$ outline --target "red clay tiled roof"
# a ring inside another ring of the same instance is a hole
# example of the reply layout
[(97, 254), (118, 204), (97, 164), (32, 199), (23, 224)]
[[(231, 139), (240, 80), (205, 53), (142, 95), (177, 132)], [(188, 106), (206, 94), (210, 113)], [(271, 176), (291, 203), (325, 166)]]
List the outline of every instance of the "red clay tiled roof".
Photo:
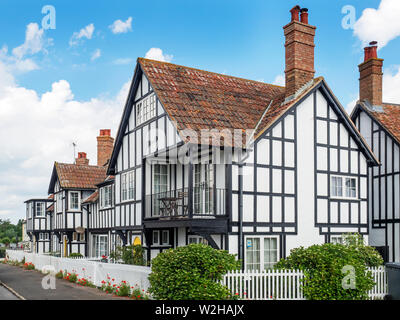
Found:
[[(285, 88), (280, 86), (214, 73), (196, 69), (163, 62), (139, 58), (138, 61), (171, 119), (175, 122), (178, 130), (190, 129), (194, 130), (199, 134), (201, 129), (216, 129), (220, 130), (227, 129), (231, 130), (238, 129), (242, 130), (254, 129), (273, 98), (282, 100)], [(274, 103), (276, 111), (281, 109), (279, 103)], [(186, 137), (180, 137), (187, 143)]]
[(400, 105), (396, 104), (383, 103), (382, 112), (377, 112), (372, 110), (368, 108), (363, 108), (368, 112), (396, 139), (400, 144)]
[(85, 165), (68, 164), (60, 163), (55, 162), (55, 165), (59, 181), (62, 188), (94, 189), (97, 189), (96, 185), (102, 182), (106, 177), (106, 172), (107, 168), (105, 167)]
[(97, 189), (96, 191), (89, 196), (89, 197), (82, 201), (84, 202), (81, 203), (93, 203), (97, 201), (99, 197), (99, 194)]

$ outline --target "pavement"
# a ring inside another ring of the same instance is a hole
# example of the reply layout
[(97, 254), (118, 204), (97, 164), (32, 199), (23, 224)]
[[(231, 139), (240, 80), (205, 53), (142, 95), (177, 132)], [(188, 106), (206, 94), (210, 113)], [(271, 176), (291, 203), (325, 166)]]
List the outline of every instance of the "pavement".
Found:
[(0, 285), (0, 300), (20, 300), (20, 299), (7, 289), (4, 286)]
[[(42, 279), (46, 276), (35, 270), (26, 270), (20, 267), (12, 266), (0, 263), (0, 300), (13, 300), (17, 299), (34, 300), (129, 300), (126, 298), (122, 298), (107, 294), (100, 290), (95, 288), (85, 287), (80, 286), (62, 279), (56, 279), (56, 284), (55, 289), (44, 289), (42, 286)], [(10, 290), (14, 292), (13, 294)]]

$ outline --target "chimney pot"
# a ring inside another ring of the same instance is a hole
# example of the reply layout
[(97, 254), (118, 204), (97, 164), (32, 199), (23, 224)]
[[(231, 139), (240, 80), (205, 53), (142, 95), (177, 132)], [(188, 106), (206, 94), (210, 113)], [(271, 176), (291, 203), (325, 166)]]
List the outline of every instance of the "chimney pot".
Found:
[(77, 166), (78, 165), (88, 165), (89, 163), (89, 159), (87, 159), (87, 154), (84, 152), (79, 152), (78, 155), (78, 157), (75, 162)]
[(301, 22), (307, 24), (308, 24), (308, 9), (306, 8), (302, 8), (301, 10), (300, 19), (301, 17)]
[(288, 100), (295, 96), (297, 91), (310, 81), (314, 79), (315, 70), (314, 69), (314, 49), (315, 45), (314, 40), (316, 27), (308, 24), (308, 9), (305, 8), (301, 9), (302, 17), (302, 23), (299, 23), (299, 15), (300, 7), (296, 6), (289, 11), (292, 13), (292, 20), (290, 23), (283, 27), (285, 39), (285, 95)]
[(295, 6), (290, 10), (291, 14), (291, 21), (299, 21), (299, 18), (300, 6), (297, 5)]
[(360, 100), (367, 100), (374, 106), (382, 106), (382, 82), (383, 72), (382, 74), (383, 60), (377, 58), (377, 42), (373, 41), (369, 43), (370, 46), (364, 48), (364, 62), (359, 65), (359, 69), (360, 75), (359, 84)]
[(97, 165), (100, 166), (104, 166), (108, 161), (111, 157), (112, 152), (113, 150), (114, 142), (114, 138), (111, 137), (111, 129), (101, 129), (100, 132), (99, 136), (97, 138)]

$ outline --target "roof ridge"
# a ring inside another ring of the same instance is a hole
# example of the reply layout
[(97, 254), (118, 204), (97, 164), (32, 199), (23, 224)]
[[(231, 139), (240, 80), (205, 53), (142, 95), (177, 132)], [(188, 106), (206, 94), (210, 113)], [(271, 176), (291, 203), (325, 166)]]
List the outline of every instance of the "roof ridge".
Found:
[(84, 165), (82, 164), (80, 165), (72, 163), (73, 164), (69, 163), (63, 163), (55, 161), (55, 164), (62, 165), (67, 165), (80, 167), (84, 167), (99, 168), (106, 168), (105, 166), (91, 165)]
[(181, 67), (192, 70), (197, 71), (199, 71), (211, 74), (218, 75), (223, 77), (227, 77), (235, 79), (253, 82), (259, 84), (273, 86), (279, 88), (285, 89), (285, 87), (283, 86), (268, 83), (260, 81), (249, 79), (244, 78), (215, 72), (211, 71), (209, 71), (197, 68), (190, 67), (182, 65), (175, 64), (173, 63), (156, 60), (139, 57), (137, 61), (142, 61), (140, 60), (155, 62), (161, 64), (166, 64), (174, 66)]

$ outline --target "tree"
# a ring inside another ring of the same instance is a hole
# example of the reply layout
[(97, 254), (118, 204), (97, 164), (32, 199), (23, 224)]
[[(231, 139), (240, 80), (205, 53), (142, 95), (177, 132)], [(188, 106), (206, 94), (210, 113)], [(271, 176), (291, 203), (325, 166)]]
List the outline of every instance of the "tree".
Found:
[(11, 241), (10, 240), (8, 237), (3, 237), (5, 238), (2, 238), (1, 242), (7, 247), (8, 247)]

